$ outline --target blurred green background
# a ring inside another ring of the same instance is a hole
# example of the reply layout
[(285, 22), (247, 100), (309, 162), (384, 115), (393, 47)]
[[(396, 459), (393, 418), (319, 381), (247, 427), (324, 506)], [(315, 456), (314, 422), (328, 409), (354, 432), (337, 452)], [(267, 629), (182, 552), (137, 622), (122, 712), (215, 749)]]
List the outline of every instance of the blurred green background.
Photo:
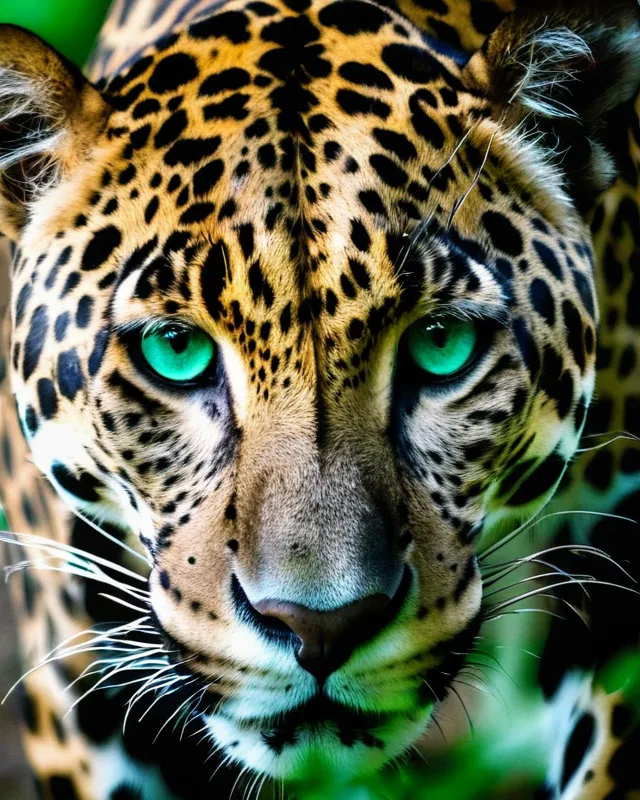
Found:
[(35, 32), (79, 66), (83, 66), (90, 53), (106, 12), (110, 4), (110, 0), (0, 0), (0, 22), (20, 25)]

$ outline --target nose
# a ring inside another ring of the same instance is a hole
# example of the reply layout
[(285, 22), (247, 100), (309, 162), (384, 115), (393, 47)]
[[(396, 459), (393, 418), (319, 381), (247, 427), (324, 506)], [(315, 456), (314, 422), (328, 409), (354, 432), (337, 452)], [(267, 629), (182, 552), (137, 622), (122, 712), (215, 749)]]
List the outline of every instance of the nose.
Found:
[(321, 683), (349, 659), (356, 647), (372, 639), (389, 625), (400, 609), (407, 595), (411, 580), (411, 574), (408, 567), (395, 594), (391, 597), (381, 593), (371, 595), (334, 610), (318, 611), (294, 603), (269, 599), (258, 602), (254, 607), (253, 622), (265, 631), (273, 631), (274, 627), (292, 632), (298, 641), (296, 657), (300, 665)]

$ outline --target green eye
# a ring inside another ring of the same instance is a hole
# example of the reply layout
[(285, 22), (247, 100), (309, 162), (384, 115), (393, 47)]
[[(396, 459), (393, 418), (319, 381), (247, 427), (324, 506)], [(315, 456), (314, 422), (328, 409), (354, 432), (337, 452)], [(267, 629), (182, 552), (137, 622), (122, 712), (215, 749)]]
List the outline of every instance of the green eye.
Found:
[(444, 315), (439, 317), (428, 317), (418, 321), (409, 329), (407, 337), (408, 349), (412, 359), (422, 370), (435, 376), (444, 377), (452, 375), (462, 369), (471, 359), (474, 354), (478, 340), (478, 326), (475, 321), (462, 319), (451, 315)]
[(140, 345), (142, 354), (148, 365), (161, 377), (172, 382), (185, 382), (194, 380), (206, 371), (213, 359), (215, 348), (213, 341), (205, 332), (198, 328), (176, 323), (152, 323), (143, 331)]

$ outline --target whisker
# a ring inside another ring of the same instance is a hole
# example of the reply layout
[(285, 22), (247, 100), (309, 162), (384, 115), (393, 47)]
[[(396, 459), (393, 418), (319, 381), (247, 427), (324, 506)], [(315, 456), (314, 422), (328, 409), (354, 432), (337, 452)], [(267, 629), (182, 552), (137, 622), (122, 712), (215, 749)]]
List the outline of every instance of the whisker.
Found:
[[(572, 544), (549, 547), (532, 554), (507, 561), (494, 563), (482, 567), (482, 574), (492, 573), (495, 569), (499, 574), (490, 574), (490, 580), (496, 580), (502, 575), (508, 574), (523, 565), (529, 563), (534, 562), (538, 563), (538, 560), (545, 556), (551, 555), (558, 552), (569, 551), (577, 555), (586, 554), (605, 560), (609, 562), (616, 567), (627, 577), (634, 582), (636, 582), (632, 575), (618, 562), (614, 558), (604, 551), (599, 548), (590, 545)], [(503, 574), (499, 571), (505, 568)], [(539, 563), (546, 563), (541, 561)]]
[[(184, 676), (176, 675), (168, 685), (168, 687), (163, 687), (159, 692), (158, 696), (151, 702), (146, 710), (139, 718), (138, 722), (141, 722), (153, 708), (157, 703), (179, 690), (198, 680), (198, 676), (193, 676), (185, 682), (182, 681), (189, 676)], [(164, 727), (164, 724), (153, 741), (155, 742)], [(175, 711), (176, 715), (184, 705), (184, 703)], [(175, 686), (173, 685), (178, 684), (173, 688), (167, 688)], [(168, 719), (172, 719), (174, 715), (173, 715)]]
[(29, 533), (20, 533), (3, 530), (0, 533), (0, 541), (21, 546), (21, 547), (39, 549), (62, 558), (61, 553), (70, 556), (80, 559), (83, 565), (87, 562), (109, 568), (137, 581), (147, 584), (147, 578), (121, 565), (70, 545), (59, 542)]
[(483, 593), (483, 600), (507, 591), (521, 585), (538, 581), (548, 578), (556, 578), (560, 573), (568, 578), (568, 583), (574, 583), (579, 586), (584, 593), (588, 596), (584, 583), (595, 581), (595, 577), (590, 575), (576, 574), (569, 574), (562, 570), (553, 570), (555, 571), (532, 575), (496, 589), (489, 592)]
[[(119, 650), (126, 652), (131, 652), (131, 645), (136, 646), (136, 644), (128, 641), (129, 647), (116, 647), (108, 644), (100, 645), (96, 643), (111, 641), (121, 644), (125, 644), (110, 635), (111, 631), (99, 634), (89, 641), (67, 648), (66, 643), (92, 632), (88, 629), (77, 633), (52, 649), (49, 654), (37, 664), (24, 672), (10, 688), (2, 699), (2, 705), (12, 693), (27, 677), (51, 663), (84, 653), (106, 650), (113, 652)], [(137, 620), (115, 629), (118, 635), (126, 628), (136, 626)], [(144, 648), (148, 647), (149, 643), (140, 643)]]
[(138, 611), (136, 612), (144, 613), (147, 609), (137, 607), (132, 604), (127, 602), (122, 599), (112, 595), (106, 593), (100, 592), (98, 596), (111, 600), (116, 603), (131, 610)]
[(639, 442), (640, 440), (638, 437), (630, 435), (618, 435), (613, 438), (605, 442), (586, 448), (580, 448), (576, 449), (575, 453), (581, 453), (595, 451), (607, 447), (616, 442), (622, 440)]
[(83, 700), (101, 687), (106, 681), (111, 679), (114, 675), (127, 669), (129, 665), (121, 663), (120, 662), (112, 671), (108, 673), (100, 679), (72, 703), (64, 715), (65, 717)]
[(446, 228), (449, 229), (453, 223), (455, 217), (466, 201), (477, 184), (488, 160), (491, 148), (499, 129), (497, 126), (495, 130), (491, 136), (482, 161), (470, 185), (461, 199), (455, 202), (448, 218)]
[(493, 545), (478, 554), (478, 562), (486, 560), (489, 556), (510, 542), (518, 535), (529, 528), (553, 517), (577, 514), (597, 516), (604, 518), (610, 518), (635, 524), (639, 524), (637, 520), (623, 516), (601, 512), (586, 510), (565, 510), (553, 512), (540, 517), (538, 516), (551, 501), (552, 497), (551, 495), (540, 509), (529, 519), (509, 534), (502, 538)]
[(482, 619), (484, 623), (498, 620), (505, 616), (517, 614), (530, 613), (538, 613), (552, 617), (560, 620), (566, 623), (566, 618), (548, 609), (537, 608), (533, 607), (531, 608), (517, 609), (513, 609), (509, 611), (505, 611), (495, 616), (490, 616)]
[(143, 555), (120, 540), (116, 537), (103, 530), (101, 527), (85, 516), (79, 511), (75, 509), (72, 509), (73, 513), (86, 524), (97, 532), (123, 549), (134, 557), (142, 561), (149, 566), (152, 566), (152, 562), (148, 556)]

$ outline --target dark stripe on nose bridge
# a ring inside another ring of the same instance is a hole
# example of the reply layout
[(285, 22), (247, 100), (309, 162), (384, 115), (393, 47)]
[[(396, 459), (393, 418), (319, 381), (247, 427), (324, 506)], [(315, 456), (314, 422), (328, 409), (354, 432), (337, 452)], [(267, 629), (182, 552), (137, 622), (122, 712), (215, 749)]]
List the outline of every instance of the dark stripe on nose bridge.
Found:
[(322, 393), (322, 389), (319, 379), (316, 385), (316, 444), (319, 450), (323, 447), (326, 441), (327, 430), (326, 409), (326, 404)]

